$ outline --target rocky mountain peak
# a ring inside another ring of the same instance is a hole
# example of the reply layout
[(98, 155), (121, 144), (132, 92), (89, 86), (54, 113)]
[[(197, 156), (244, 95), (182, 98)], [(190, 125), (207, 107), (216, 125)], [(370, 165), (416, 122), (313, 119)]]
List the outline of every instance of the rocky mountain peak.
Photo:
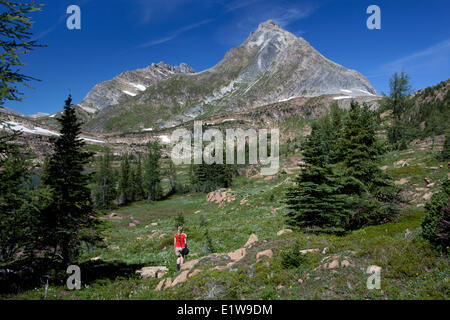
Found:
[(258, 25), (258, 29), (273, 29), (273, 28), (282, 30), (282, 28), (276, 23), (272, 20), (268, 20), (264, 22), (263, 22)]
[(149, 87), (160, 81), (169, 77), (175, 74), (183, 74), (196, 72), (188, 64), (182, 63), (178, 66), (172, 66), (161, 60), (158, 64), (153, 63), (146, 68), (129, 71), (124, 72), (110, 80), (99, 83), (88, 93), (79, 106), (89, 113), (93, 113), (108, 106), (115, 105), (127, 98), (135, 96), (140, 92), (144, 91)]

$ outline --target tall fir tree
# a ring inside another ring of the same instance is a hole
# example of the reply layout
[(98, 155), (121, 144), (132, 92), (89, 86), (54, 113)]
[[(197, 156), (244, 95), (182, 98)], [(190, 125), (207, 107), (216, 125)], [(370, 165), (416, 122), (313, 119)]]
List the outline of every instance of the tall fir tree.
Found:
[[(0, 280), (7, 280), (1, 284), (2, 288), (13, 284), (8, 279), (8, 269), (16, 269), (19, 265), (11, 266), (19, 260), (25, 264), (29, 275), (31, 266), (26, 260), (34, 255), (35, 242), (41, 233), (38, 228), (42, 210), (47, 206), (51, 196), (47, 187), (34, 188), (31, 182), (33, 165), (25, 159), (16, 142), (19, 133), (3, 130), (0, 136), (0, 275)], [(20, 1), (0, 1), (0, 99), (0, 108), (2, 108), (6, 100), (18, 101), (22, 99), (18, 84), (28, 86), (28, 82), (38, 79), (22, 74), (19, 68), (25, 64), (20, 60), (20, 56), (27, 53), (40, 46), (36, 40), (31, 40), (33, 34), (31, 30), (33, 26), (32, 13), (41, 10), (42, 4), (37, 4), (32, 1), (28, 2)]]
[(384, 98), (382, 110), (388, 109), (392, 110), (393, 121), (388, 130), (388, 136), (389, 142), (393, 145), (395, 149), (399, 148), (406, 137), (406, 128), (404, 119), (402, 118), (412, 105), (411, 101), (408, 96), (411, 94), (412, 89), (410, 83), (410, 79), (408, 74), (402, 72), (399, 74), (395, 72), (389, 81), (390, 89), (389, 97)]
[(389, 178), (379, 167), (379, 156), (385, 151), (377, 138), (376, 134), (378, 126), (378, 120), (375, 112), (371, 111), (367, 104), (362, 107), (354, 100), (352, 100), (348, 116), (345, 121), (342, 133), (338, 142), (339, 159), (343, 164), (346, 169), (346, 175), (354, 177), (363, 183), (371, 192), (378, 186), (384, 186), (389, 185)]
[(21, 100), (20, 93), (17, 87), (18, 83), (28, 86), (27, 82), (37, 79), (23, 74), (17, 69), (26, 64), (19, 60), (20, 55), (25, 54), (37, 47), (42, 47), (46, 45), (37, 44), (37, 40), (31, 40), (33, 33), (29, 31), (33, 26), (33, 22), (30, 15), (37, 11), (40, 11), (43, 5), (34, 3), (34, 1), (28, 2), (7, 1), (1, 0), (0, 3), (0, 46), (2, 50), (0, 54), (0, 109), (4, 104), (5, 100)]
[(31, 163), (22, 155), (16, 142), (16, 137), (21, 134), (17, 132), (10, 133), (6, 132), (0, 136), (0, 270), (4, 267), (14, 268), (10, 264), (33, 257), (33, 249), (36, 240), (40, 233), (38, 229), (39, 221), (42, 210), (47, 206), (51, 198), (51, 194), (49, 188), (34, 188), (32, 181)]
[(135, 173), (135, 179), (134, 183), (135, 189), (134, 193), (135, 195), (135, 199), (139, 201), (144, 199), (145, 198), (145, 194), (143, 182), (143, 177), (142, 162), (141, 155), (139, 152), (138, 156), (136, 168)]
[(154, 140), (154, 141), (149, 142), (147, 146), (148, 150), (147, 156), (145, 160), (145, 164), (144, 185), (146, 190), (147, 196), (148, 201), (155, 201), (160, 199), (162, 195), (161, 178), (160, 166), (161, 152), (161, 147), (158, 142), (159, 141)]
[(120, 169), (119, 188), (119, 204), (124, 205), (132, 201), (131, 197), (132, 195), (132, 187), (131, 183), (130, 178), (132, 178), (132, 171), (130, 165), (128, 153), (122, 156)]
[(98, 165), (98, 169), (95, 175), (95, 188), (94, 192), (95, 204), (97, 208), (102, 209), (110, 209), (114, 207), (114, 202), (117, 197), (117, 182), (116, 175), (112, 166), (112, 157), (109, 149), (106, 149), (103, 156), (99, 157), (97, 167)]
[(170, 160), (169, 161), (169, 165), (167, 169), (167, 175), (169, 179), (169, 195), (173, 194), (177, 192), (177, 176), (175, 167), (174, 163)]
[(344, 123), (344, 128), (338, 143), (338, 147), (340, 158), (346, 179), (353, 179), (346, 186), (345, 193), (358, 195), (359, 199), (353, 206), (354, 215), (349, 223), (349, 229), (356, 229), (366, 225), (377, 224), (389, 221), (394, 216), (399, 212), (396, 203), (399, 199), (398, 195), (399, 189), (394, 185), (391, 176), (379, 168), (379, 158), (386, 150), (378, 139), (376, 134), (379, 126), (379, 120), (376, 113), (370, 109), (367, 105), (360, 106), (356, 101), (352, 101), (349, 113)]
[(317, 123), (312, 125), (312, 132), (303, 145), (303, 155), (306, 166), (296, 178), (295, 183), (288, 191), (286, 195), (286, 202), (288, 210), (287, 217), (287, 223), (306, 232), (316, 232), (339, 233), (345, 232), (349, 220), (352, 214), (351, 205), (353, 200), (351, 196), (344, 194), (345, 187), (342, 176), (334, 173), (333, 166), (328, 163), (328, 153), (326, 144)]
[(100, 240), (96, 229), (99, 223), (95, 216), (90, 191), (88, 187), (89, 177), (84, 172), (84, 167), (92, 157), (92, 153), (83, 151), (85, 144), (79, 137), (81, 130), (81, 124), (76, 117), (75, 110), (71, 104), (72, 99), (69, 94), (61, 117), (57, 119), (60, 125), (60, 135), (54, 143), (54, 152), (49, 158), (43, 171), (42, 178), (42, 183), (52, 189), (53, 197), (52, 203), (43, 213), (43, 223), (42, 227), (45, 231), (42, 236), (44, 246), (53, 258), (61, 257), (64, 264), (70, 264), (79, 257), (81, 247), (83, 243), (93, 244)]
[(206, 193), (215, 190), (219, 188), (227, 188), (231, 186), (233, 173), (233, 165), (223, 164), (215, 164), (217, 163), (210, 164), (202, 163), (192, 165), (191, 184), (195, 192), (201, 192)]

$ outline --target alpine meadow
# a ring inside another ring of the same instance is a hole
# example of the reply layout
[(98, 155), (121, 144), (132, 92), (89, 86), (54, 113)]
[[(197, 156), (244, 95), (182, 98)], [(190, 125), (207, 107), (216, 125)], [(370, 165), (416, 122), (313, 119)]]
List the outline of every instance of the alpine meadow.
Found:
[[(445, 2), (409, 4), (411, 12), (419, 14), (430, 8), (424, 23), (429, 38), (423, 39), (419, 31), (399, 31), (406, 20), (392, 21), (392, 16), (401, 14), (399, 4), (382, 0), (375, 6), (361, 1), (312, 3), (304, 1), (175, 1), (163, 4), (153, 1), (86, 1), (37, 3), (30, 1), (0, 0), (0, 300), (449, 300), (450, 292), (450, 98), (448, 22), (438, 18), (450, 9)], [(181, 312), (215, 313), (186, 303)]]

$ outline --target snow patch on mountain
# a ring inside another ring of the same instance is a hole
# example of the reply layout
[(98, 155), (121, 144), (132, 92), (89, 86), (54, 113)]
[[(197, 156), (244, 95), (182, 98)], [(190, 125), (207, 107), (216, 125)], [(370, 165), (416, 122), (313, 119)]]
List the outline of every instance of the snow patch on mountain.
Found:
[(138, 94), (130, 92), (126, 90), (121, 91), (128, 95), (132, 96), (136, 96)]
[(141, 84), (129, 83), (136, 88), (141, 91), (145, 91), (146, 89), (147, 88), (143, 85)]
[[(60, 136), (60, 133), (55, 132), (50, 130), (39, 127), (35, 127), (32, 129), (28, 128), (23, 125), (13, 121), (5, 121), (7, 122), (0, 123), (0, 128), (5, 129), (10, 129), (16, 131), (25, 132), (25, 133), (49, 135)], [(82, 140), (99, 143), (105, 143), (104, 141), (92, 139), (90, 138), (80, 137)]]

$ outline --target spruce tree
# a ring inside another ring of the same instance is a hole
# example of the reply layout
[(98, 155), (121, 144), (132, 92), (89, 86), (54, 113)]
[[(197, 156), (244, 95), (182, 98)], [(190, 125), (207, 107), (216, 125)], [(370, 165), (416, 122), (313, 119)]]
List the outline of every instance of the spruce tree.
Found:
[(421, 224), (423, 237), (429, 241), (439, 249), (443, 251), (450, 246), (450, 181), (447, 177), (444, 181), (439, 191), (432, 196), (425, 206), (425, 216)]
[(379, 157), (384, 151), (376, 136), (376, 131), (378, 127), (378, 123), (375, 112), (371, 111), (367, 105), (361, 107), (356, 101), (352, 101), (349, 113), (346, 119), (341, 137), (338, 143), (339, 159), (343, 164), (346, 169), (346, 175), (354, 177), (360, 181), (372, 191), (378, 186), (385, 186), (389, 184), (389, 178), (379, 167)]
[(42, 9), (43, 4), (37, 4), (33, 2), (23, 3), (25, 2), (6, 1), (0, 0), (0, 46), (2, 50), (0, 54), (0, 109), (4, 104), (5, 100), (21, 100), (19, 91), (17, 87), (18, 84), (23, 84), (28, 87), (27, 82), (38, 79), (19, 73), (18, 67), (25, 65), (19, 58), (20, 54), (25, 54), (37, 47), (42, 47), (46, 45), (37, 44), (37, 40), (30, 40), (32, 37), (30, 30), (33, 26), (33, 22), (29, 15)]
[(43, 223), (42, 228), (46, 231), (42, 233), (43, 245), (52, 258), (61, 257), (64, 264), (69, 264), (77, 259), (83, 242), (92, 244), (99, 240), (96, 228), (99, 222), (95, 218), (95, 214), (88, 185), (89, 177), (84, 172), (84, 167), (92, 157), (92, 153), (83, 151), (85, 144), (79, 137), (81, 130), (81, 124), (76, 117), (75, 110), (71, 104), (72, 99), (69, 94), (61, 117), (57, 119), (60, 125), (60, 135), (54, 143), (54, 152), (49, 158), (43, 171), (42, 178), (42, 183), (52, 189), (53, 197), (52, 203), (43, 213)]
[(288, 210), (287, 217), (287, 223), (292, 226), (306, 232), (317, 232), (340, 233), (345, 232), (349, 220), (352, 213), (350, 206), (352, 202), (352, 197), (343, 193), (345, 188), (342, 177), (338, 174), (334, 173), (332, 165), (328, 164), (328, 156), (321, 132), (316, 123), (312, 125), (312, 132), (303, 145), (303, 155), (306, 166), (295, 179), (296, 184), (290, 187), (286, 195), (286, 202)]
[(169, 185), (170, 183), (169, 189), (169, 195), (173, 194), (177, 192), (177, 178), (175, 166), (171, 160), (169, 160), (169, 165), (167, 171), (167, 175), (169, 178)]
[[(231, 186), (233, 176), (236, 171), (236, 164), (228, 164), (214, 163), (208, 164), (203, 162), (200, 164), (195, 164), (191, 166), (192, 170), (190, 176), (191, 180), (191, 184), (194, 188), (194, 191), (206, 193), (220, 188), (227, 188)], [(248, 158), (248, 154), (249, 150), (248, 144), (246, 142), (246, 158)], [(236, 153), (236, 145), (235, 147), (235, 155)], [(218, 152), (224, 152), (224, 148), (223, 150)]]
[[(50, 195), (48, 188), (34, 188), (31, 183), (31, 175), (32, 165), (24, 157), (16, 143), (19, 133), (6, 130), (0, 134), (0, 270), (4, 267), (11, 268), (11, 264), (20, 259), (32, 256), (36, 238), (41, 233), (37, 229), (43, 208), (47, 206)], [(1, 50), (0, 57), (0, 108), (2, 108), (6, 100), (18, 101), (22, 99), (16, 85), (21, 84), (28, 86), (27, 82), (38, 79), (22, 74), (19, 69), (24, 63), (20, 61), (20, 56), (29, 52), (37, 47), (44, 46), (38, 44), (36, 40), (31, 40), (33, 23), (30, 14), (40, 10), (43, 5), (31, 3), (0, 0), (0, 46)], [(28, 272), (31, 266), (27, 264)]]
[(403, 117), (405, 113), (409, 110), (412, 105), (411, 101), (408, 96), (410, 95), (412, 90), (408, 74), (402, 72), (401, 74), (395, 73), (393, 75), (389, 81), (390, 89), (389, 97), (384, 100), (383, 109), (388, 109), (392, 110), (393, 121), (388, 130), (388, 140), (397, 150), (402, 143), (402, 140), (406, 139), (406, 133), (407, 129)]
[(126, 154), (122, 156), (120, 171), (119, 186), (119, 203), (120, 205), (124, 205), (130, 202), (131, 202), (131, 192), (132, 194), (131, 187), (131, 183), (130, 178), (132, 178), (132, 172), (130, 166), (129, 158), (128, 154)]
[[(37, 228), (41, 212), (48, 204), (51, 198), (51, 194), (49, 188), (35, 188), (32, 184), (32, 172), (27, 168), (31, 167), (31, 163), (21, 154), (19, 148), (15, 142), (16, 138), (21, 133), (15, 132), (12, 133), (6, 132), (0, 137), (0, 269), (7, 267), (18, 260), (22, 260), (28, 258), (32, 258), (32, 250), (35, 244), (36, 237), (40, 234)], [(15, 256), (20, 252), (20, 257)]]
[(114, 201), (117, 196), (117, 191), (116, 186), (117, 182), (114, 170), (112, 167), (112, 157), (109, 149), (106, 149), (103, 156), (99, 157), (98, 162), (98, 169), (95, 175), (95, 188), (94, 192), (95, 204), (97, 208), (102, 209), (111, 209), (114, 205)]
[(135, 200), (139, 201), (144, 199), (145, 197), (145, 193), (143, 183), (143, 177), (142, 164), (141, 155), (139, 152), (138, 156), (137, 163), (135, 171), (134, 184), (135, 190), (134, 192), (135, 196)]
[(360, 107), (356, 101), (352, 101), (349, 113), (344, 123), (344, 128), (338, 143), (339, 155), (347, 182), (344, 193), (356, 195), (360, 198), (353, 206), (354, 214), (349, 223), (349, 229), (356, 229), (368, 224), (376, 224), (390, 220), (398, 211), (396, 204), (399, 190), (393, 184), (392, 178), (379, 167), (379, 157), (386, 151), (378, 140), (376, 134), (379, 122), (375, 112), (371, 111), (367, 105)]
[(148, 201), (155, 201), (160, 199), (162, 195), (161, 180), (160, 166), (161, 152), (161, 148), (157, 140), (152, 141), (147, 144), (148, 151), (147, 157), (145, 160), (145, 164), (144, 185), (146, 190)]

